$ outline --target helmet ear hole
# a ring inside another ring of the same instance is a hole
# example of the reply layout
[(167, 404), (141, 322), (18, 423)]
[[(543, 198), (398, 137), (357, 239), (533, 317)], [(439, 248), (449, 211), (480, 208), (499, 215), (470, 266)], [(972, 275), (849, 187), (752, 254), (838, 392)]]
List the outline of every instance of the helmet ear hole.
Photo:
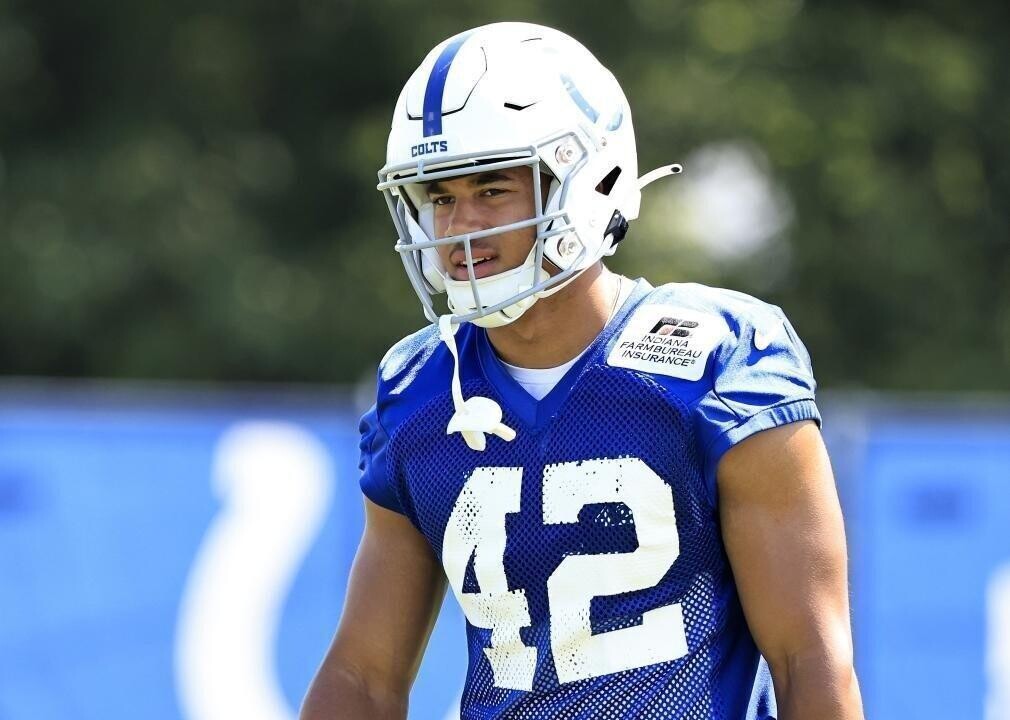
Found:
[(596, 191), (605, 196), (609, 196), (614, 186), (622, 171), (619, 166), (616, 166), (596, 185)]

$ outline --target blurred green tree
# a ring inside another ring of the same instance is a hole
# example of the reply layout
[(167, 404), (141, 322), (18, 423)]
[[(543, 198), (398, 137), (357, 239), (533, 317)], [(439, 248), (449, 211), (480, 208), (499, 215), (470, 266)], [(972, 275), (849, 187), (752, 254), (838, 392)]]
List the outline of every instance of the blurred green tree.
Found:
[(419, 8), (402, 0), (203, 3), (140, 0), (131, 3), (0, 2), (0, 374), (344, 382), (369, 375), (389, 343), (424, 322), (392, 246), (394, 233), (375, 185), (395, 95), (425, 52), (440, 39), (467, 27), (506, 18), (553, 24), (582, 40), (617, 74), (632, 103), (643, 169), (684, 159), (687, 173), (646, 190), (642, 215), (613, 261), (618, 270), (657, 281), (699, 281), (749, 291), (784, 307), (810, 348), (822, 386), (918, 390), (1010, 390), (1010, 232), (1006, 202), (1010, 188), (1010, 54), (1002, 34), (1010, 24), (1010, 5), (988, 0), (965, 7), (954, 2), (805, 4), (800, 0), (636, 0), (599, 6), (566, 0), (541, 6), (525, 0)]

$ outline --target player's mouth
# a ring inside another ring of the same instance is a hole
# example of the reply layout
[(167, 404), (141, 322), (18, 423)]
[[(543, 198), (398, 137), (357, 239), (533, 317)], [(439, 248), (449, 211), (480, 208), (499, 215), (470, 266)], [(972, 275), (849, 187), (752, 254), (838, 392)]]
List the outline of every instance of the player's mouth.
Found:
[[(497, 255), (489, 249), (471, 247), (473, 262), (474, 277), (479, 279), (496, 273)], [(469, 280), (468, 266), (465, 251), (461, 248), (452, 252), (450, 258), (451, 267), (450, 274), (453, 280)]]

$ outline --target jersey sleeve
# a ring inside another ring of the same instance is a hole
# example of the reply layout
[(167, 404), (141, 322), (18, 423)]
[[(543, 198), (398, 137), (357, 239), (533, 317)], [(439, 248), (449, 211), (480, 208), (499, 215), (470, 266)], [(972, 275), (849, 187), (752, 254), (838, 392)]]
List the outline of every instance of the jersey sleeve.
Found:
[(360, 420), (360, 487), (367, 498), (382, 507), (408, 516), (408, 510), (401, 501), (410, 502), (400, 491), (401, 486), (396, 463), (389, 460), (390, 436), (398, 438), (398, 428), (427, 400), (426, 384), (418, 380), (430, 358), (441, 343), (437, 327), (429, 325), (393, 345), (379, 363), (376, 380), (376, 402)]
[(789, 322), (778, 307), (763, 305), (747, 319), (738, 320), (735, 329), (717, 351), (714, 360), (711, 389), (702, 397), (697, 407), (697, 420), (704, 460), (706, 478), (714, 494), (718, 462), (727, 450), (757, 432), (797, 421), (813, 420), (820, 426), (820, 415), (815, 403), (815, 384), (809, 355)]
[(373, 502), (387, 509), (403, 514), (404, 512), (388, 472), (386, 460), (387, 456), (388, 437), (379, 420), (377, 406), (373, 405), (371, 409), (362, 416), (359, 426), (360, 437), (359, 450), (360, 487), (365, 496)]

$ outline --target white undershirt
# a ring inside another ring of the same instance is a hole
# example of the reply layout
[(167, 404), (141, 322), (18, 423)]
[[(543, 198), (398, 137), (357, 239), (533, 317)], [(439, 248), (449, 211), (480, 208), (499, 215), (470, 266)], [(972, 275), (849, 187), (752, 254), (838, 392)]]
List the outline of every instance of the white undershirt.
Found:
[(556, 385), (565, 374), (582, 356), (585, 350), (570, 361), (556, 367), (539, 369), (523, 368), (501, 361), (509, 375), (530, 395), (538, 401), (544, 398)]
[[(588, 350), (588, 346), (574, 358), (558, 366), (549, 368), (524, 368), (509, 364), (498, 358), (510, 376), (530, 395), (537, 401), (542, 400), (557, 384), (567, 372)], [(619, 295), (614, 307), (614, 311), (608, 319), (607, 326), (611, 322), (619, 309), (626, 302), (634, 287), (635, 282), (622, 282), (619, 291)]]

